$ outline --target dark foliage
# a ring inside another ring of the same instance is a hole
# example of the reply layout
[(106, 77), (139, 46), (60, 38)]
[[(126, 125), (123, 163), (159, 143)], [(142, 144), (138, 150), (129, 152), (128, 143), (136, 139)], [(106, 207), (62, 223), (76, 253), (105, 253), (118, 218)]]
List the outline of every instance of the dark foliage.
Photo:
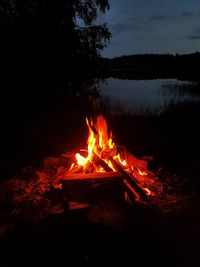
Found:
[(71, 69), (73, 63), (73, 68), (77, 70), (80, 65), (76, 63), (81, 61), (80, 70), (83, 65), (89, 65), (91, 59), (96, 58), (107, 43), (111, 35), (106, 24), (97, 25), (96, 22), (98, 14), (106, 12), (109, 7), (108, 0), (87, 1), (83, 0), (72, 0), (68, 1), (60, 0), (56, 1), (48, 0), (8, 0), (10, 1), (1, 0), (0, 5), (0, 10), (1, 60), (0, 67), (1, 79), (35, 79), (35, 74), (40, 78), (52, 75), (56, 76), (64, 73)]
[[(81, 121), (84, 123), (85, 113), (89, 112), (92, 104), (91, 97), (98, 94), (94, 76), (96, 72), (95, 65), (101, 51), (107, 43), (111, 35), (106, 24), (97, 24), (98, 14), (106, 12), (109, 8), (108, 0), (55, 0), (0, 0), (0, 86), (1, 90), (0, 101), (0, 119), (1, 123), (0, 144), (1, 148), (0, 163), (1, 177), (5, 177), (14, 170), (20, 168), (22, 162), (30, 163), (52, 152), (60, 151), (64, 141), (69, 144), (73, 135)], [(57, 135), (62, 132), (62, 137)], [(64, 129), (60, 130), (64, 124)]]

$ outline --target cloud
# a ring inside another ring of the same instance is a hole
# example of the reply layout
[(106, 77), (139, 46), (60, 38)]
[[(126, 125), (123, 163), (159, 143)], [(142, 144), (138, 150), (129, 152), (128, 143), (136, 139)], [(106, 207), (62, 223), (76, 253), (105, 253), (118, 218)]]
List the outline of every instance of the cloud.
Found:
[(144, 36), (138, 36), (137, 35), (136, 40), (144, 40), (145, 39)]
[(200, 34), (192, 34), (194, 35), (190, 35), (189, 34), (188, 39), (193, 40), (200, 40)]
[(199, 40), (200, 38), (200, 27), (198, 26), (197, 28), (197, 25), (189, 35), (187, 35), (187, 38), (191, 40)]
[(134, 21), (139, 21), (143, 18), (139, 16), (135, 17), (135, 16), (131, 18), (130, 19), (130, 20), (136, 22)]
[(181, 16), (186, 17), (191, 17), (195, 15), (193, 12), (189, 12), (185, 11), (187, 12), (183, 12), (182, 11)]
[(111, 24), (110, 23), (110, 28), (112, 33), (114, 34), (118, 34), (123, 32), (128, 31), (131, 29), (130, 25), (126, 23), (118, 22), (119, 23)]
[(112, 34), (113, 32), (113, 35), (120, 34), (124, 32), (130, 32), (137, 31), (145, 32), (149, 31), (143, 26), (134, 24), (135, 23), (130, 24), (132, 23), (127, 23), (117, 22), (119, 23), (111, 24), (110, 25), (110, 29)]
[(199, 25), (195, 25), (197, 26), (193, 27), (193, 34), (196, 35), (200, 35), (200, 26)]
[(164, 20), (170, 18), (171, 18), (171, 16), (165, 15), (155, 15), (150, 17), (150, 21), (159, 21)]

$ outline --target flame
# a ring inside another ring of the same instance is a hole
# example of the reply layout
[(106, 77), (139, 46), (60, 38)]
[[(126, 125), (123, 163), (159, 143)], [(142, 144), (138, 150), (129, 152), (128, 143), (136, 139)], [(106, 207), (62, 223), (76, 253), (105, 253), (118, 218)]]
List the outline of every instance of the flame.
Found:
[[(114, 144), (113, 139), (112, 132), (108, 133), (108, 129), (107, 124), (105, 118), (100, 114), (95, 121), (91, 119), (86, 118), (86, 123), (89, 130), (87, 142), (87, 150), (80, 150), (80, 153), (76, 153), (75, 157), (76, 159), (76, 164), (73, 163), (68, 171), (72, 172), (77, 170), (77, 167), (82, 166), (83, 172), (104, 172), (110, 170), (116, 172), (117, 170), (116, 162), (123, 168), (125, 172), (136, 175), (139, 181), (143, 182), (145, 177), (147, 174), (144, 170), (140, 170), (134, 162), (128, 161), (125, 149), (121, 152), (123, 148)], [(150, 190), (146, 188), (143, 188), (147, 195), (151, 194)], [(81, 151), (87, 152), (87, 156), (80, 155)], [(133, 190), (127, 182), (124, 183), (131, 188), (128, 190)]]
[(117, 155), (113, 157), (115, 159), (113, 160), (118, 160), (119, 163), (125, 167), (127, 167), (127, 163), (125, 159), (123, 160), (122, 161), (121, 157), (119, 153)]
[[(77, 162), (77, 164), (83, 166), (84, 170), (89, 162), (93, 163), (92, 162), (93, 158), (95, 154), (101, 157), (101, 153), (104, 151), (108, 150), (112, 150), (115, 146), (115, 145), (112, 139), (112, 133), (108, 134), (107, 124), (106, 121), (102, 115), (99, 115), (97, 118), (96, 123), (95, 123), (87, 118), (86, 117), (86, 121), (89, 131), (88, 139), (87, 143), (88, 147), (87, 148), (88, 156), (84, 157), (78, 153), (75, 155)], [(108, 160), (103, 159), (107, 164), (113, 171), (116, 171), (111, 162)], [(97, 172), (100, 172), (104, 171), (101, 166), (100, 168), (95, 168)]]
[(70, 167), (69, 172), (72, 168), (73, 170), (73, 168), (75, 164), (76, 163), (72, 163)]
[(146, 176), (148, 174), (146, 172), (142, 171), (138, 168), (137, 168), (140, 175), (142, 176)]
[(147, 188), (143, 188), (146, 192), (148, 196), (151, 195), (151, 191)]
[(78, 164), (78, 165), (82, 165), (84, 168), (87, 162), (87, 158), (85, 158), (78, 153), (77, 152), (75, 156)]

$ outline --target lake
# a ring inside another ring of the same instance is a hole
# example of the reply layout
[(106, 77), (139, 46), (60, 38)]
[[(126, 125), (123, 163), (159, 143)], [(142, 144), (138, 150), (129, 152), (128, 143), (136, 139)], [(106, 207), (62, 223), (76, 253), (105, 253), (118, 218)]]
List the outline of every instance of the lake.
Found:
[(175, 79), (166, 79), (144, 80), (125, 80), (113, 78), (109, 78), (100, 84), (100, 93), (106, 103), (110, 105), (112, 113), (116, 113), (125, 112), (136, 114), (158, 114), (165, 110), (168, 105), (172, 103), (193, 102), (200, 102), (200, 87), (199, 83), (186, 81), (182, 81)]

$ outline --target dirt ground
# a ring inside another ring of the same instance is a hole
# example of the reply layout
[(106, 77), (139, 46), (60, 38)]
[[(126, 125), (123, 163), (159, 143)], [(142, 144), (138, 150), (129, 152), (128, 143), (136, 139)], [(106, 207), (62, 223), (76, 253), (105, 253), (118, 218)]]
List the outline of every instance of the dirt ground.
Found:
[[(124, 203), (100, 203), (92, 208), (73, 211), (67, 214), (49, 215), (36, 222), (30, 222), (18, 221), (16, 224), (1, 222), (1, 228), (3, 232), (1, 240), (1, 253), (0, 266), (47, 266), (53, 264), (57, 266), (114, 266), (118, 264), (126, 266), (144, 266), (148, 265), (161, 266), (198, 266), (198, 255), (200, 236), (200, 218), (199, 205), (200, 185), (199, 146), (199, 131), (198, 127), (199, 113), (192, 114), (176, 112), (158, 117), (112, 116), (107, 116), (108, 123), (113, 133), (117, 143), (124, 146), (136, 156), (151, 156), (155, 159), (149, 164), (149, 168), (161, 179), (165, 189), (164, 196), (152, 205), (137, 204), (131, 208)], [(43, 157), (62, 153), (74, 146), (84, 145), (87, 137), (87, 129), (81, 121), (83, 117), (76, 114), (79, 119), (74, 121), (74, 117), (66, 119), (66, 125), (63, 117), (53, 116), (48, 120), (44, 117), (32, 125), (28, 123), (28, 135), (24, 140), (23, 125), (18, 134), (18, 142), (13, 141), (7, 145), (10, 150), (13, 146), (12, 156), (7, 155), (7, 162), (2, 163), (1, 170), (2, 180), (7, 179), (17, 172), (21, 166), (28, 163), (34, 167), (40, 165), (40, 161)], [(19, 162), (17, 168), (11, 164)], [(30, 136), (31, 128), (35, 129)], [(73, 135), (73, 141), (69, 140)], [(8, 151), (4, 145), (4, 151)]]

